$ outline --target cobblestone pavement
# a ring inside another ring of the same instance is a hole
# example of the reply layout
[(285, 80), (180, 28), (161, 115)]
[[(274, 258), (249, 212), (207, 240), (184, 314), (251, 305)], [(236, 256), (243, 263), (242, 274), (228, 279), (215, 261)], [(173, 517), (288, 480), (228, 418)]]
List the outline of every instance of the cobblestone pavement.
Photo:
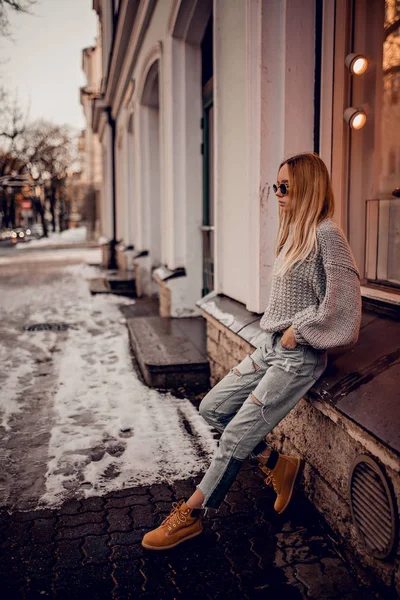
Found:
[[(123, 488), (191, 477), (205, 469), (215, 447), (212, 433), (191, 402), (182, 393), (179, 398), (171, 394), (159, 392), (146, 386), (133, 366), (125, 317), (119, 307), (131, 306), (133, 300), (113, 295), (90, 295), (87, 279), (98, 275), (98, 270), (84, 263), (100, 260), (100, 250), (71, 249), (65, 251), (20, 253), (15, 256), (0, 256), (0, 459), (0, 505), (19, 511), (59, 506), (62, 501), (106, 493)], [(47, 326), (54, 323), (66, 326), (65, 330), (26, 331), (24, 327), (38, 324)]]
[(3, 599), (45, 598), (159, 599), (190, 598), (215, 599), (224, 598), (268, 598), (276, 594), (285, 599), (313, 598), (318, 599), (339, 598), (345, 600), (373, 598), (368, 591), (360, 588), (342, 561), (335, 552), (332, 540), (323, 527), (313, 507), (298, 494), (283, 516), (273, 512), (274, 492), (263, 484), (261, 472), (249, 461), (244, 467), (219, 511), (209, 511), (204, 521), (204, 533), (170, 551), (154, 552), (144, 550), (140, 543), (144, 533), (158, 524), (170, 510), (172, 501), (188, 496), (199, 479), (124, 490), (79, 501), (69, 501), (57, 510), (9, 513), (3, 509), (0, 514), (1, 548), (0, 575), (0, 592)]
[[(204, 534), (167, 552), (145, 551), (140, 544), (143, 534), (160, 523), (171, 508), (171, 502), (188, 497), (201, 478), (154, 485), (121, 489), (77, 501), (75, 490), (69, 490), (68, 500), (57, 509), (23, 511), (22, 509), (37, 506), (36, 499), (41, 496), (48, 450), (46, 423), (52, 416), (51, 402), (46, 404), (47, 386), (51, 387), (54, 379), (50, 362), (39, 362), (37, 379), (21, 392), (21, 408), (10, 421), (11, 428), (0, 436), (0, 482), (1, 502), (8, 506), (0, 509), (0, 600), (45, 598), (136, 599), (168, 599), (270, 598), (275, 593), (286, 599), (368, 599), (373, 597), (359, 586), (335, 551), (334, 542), (312, 506), (299, 494), (282, 516), (273, 511), (274, 491), (263, 484), (263, 475), (254, 464), (247, 462), (219, 511), (209, 511), (204, 521)], [(32, 279), (32, 293), (37, 292), (38, 268), (21, 260), (18, 269), (15, 264), (3, 265), (1, 275), (8, 286), (21, 289)], [(29, 304), (25, 314), (18, 313), (13, 305), (7, 324), (16, 328), (32, 316)], [(42, 275), (54, 284), (58, 267), (48, 265)], [(2, 336), (9, 346), (15, 338)], [(22, 502), (24, 497), (32, 499), (32, 504)], [(192, 399), (196, 407), (200, 399)]]

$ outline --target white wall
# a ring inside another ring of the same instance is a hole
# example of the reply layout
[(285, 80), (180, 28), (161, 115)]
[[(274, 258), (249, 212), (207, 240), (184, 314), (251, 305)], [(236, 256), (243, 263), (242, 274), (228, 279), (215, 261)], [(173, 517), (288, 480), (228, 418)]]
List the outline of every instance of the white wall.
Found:
[(112, 228), (112, 158), (111, 147), (112, 135), (110, 126), (106, 124), (102, 133), (103, 161), (103, 181), (101, 197), (101, 219), (102, 229), (101, 234), (111, 240), (113, 233)]
[[(314, 38), (314, 7), (310, 5), (306, 11), (302, 0), (214, 0), (214, 103), (215, 125), (215, 289), (245, 304), (250, 311), (262, 312), (267, 304), (270, 290), (269, 276), (274, 260), (273, 245), (278, 223), (278, 207), (272, 188), (280, 161), (291, 153), (313, 150)], [(176, 0), (165, 0), (157, 3), (146, 31), (136, 63), (128, 78), (135, 83), (129, 110), (134, 112), (133, 140), (128, 144), (127, 124), (121, 116), (126, 109), (121, 108), (117, 129), (124, 132), (119, 163), (118, 235), (138, 249), (149, 249), (149, 237), (153, 230), (145, 189), (147, 157), (142, 156), (140, 134), (143, 111), (138, 109), (143, 76), (154, 58), (158, 57), (160, 69), (160, 203), (157, 215), (165, 226), (160, 229), (158, 259), (172, 268), (183, 265), (192, 272), (201, 269), (201, 245), (194, 251), (194, 232), (185, 238), (201, 221), (201, 182), (194, 147), (199, 145), (201, 132), (190, 128), (190, 106), (185, 106), (185, 85), (195, 87), (186, 74), (186, 84), (177, 85), (176, 77), (183, 78), (185, 67), (195, 70), (197, 58), (186, 51), (185, 59), (174, 59), (174, 50), (182, 54), (183, 43), (167, 39), (171, 9)], [(183, 148), (187, 155), (183, 177), (180, 168)], [(197, 200), (194, 207), (191, 189), (194, 185)], [(103, 146), (108, 144), (108, 133), (103, 138)], [(108, 179), (103, 188), (108, 195)], [(201, 279), (198, 271), (195, 283)], [(179, 97), (180, 109), (175, 108)]]
[(280, 162), (292, 154), (313, 150), (314, 104), (314, 53), (315, 17), (313, 3), (306, 6), (302, 0), (250, 0), (230, 2), (217, 0), (216, 5), (216, 34), (215, 53), (217, 85), (216, 103), (217, 129), (217, 180), (216, 184), (218, 256), (217, 273), (218, 291), (245, 303), (249, 310), (262, 313), (268, 302), (271, 285), (270, 275), (275, 258), (274, 245), (279, 219), (277, 200), (272, 189)]
[[(202, 140), (202, 131), (200, 126), (202, 113), (201, 64), (201, 49), (199, 43), (209, 16), (208, 12), (209, 8), (203, 3), (204, 13), (183, 25), (181, 19), (183, 15), (188, 14), (187, 3), (193, 0), (182, 0), (181, 10), (171, 22), (170, 35), (163, 45), (163, 97), (164, 151), (163, 188), (166, 223), (165, 240), (166, 266), (171, 269), (184, 266), (186, 270), (185, 280), (180, 282), (185, 314), (190, 314), (201, 295), (202, 285), (202, 235), (201, 228), (203, 216), (203, 165), (200, 151)], [(171, 307), (176, 305), (173, 292)], [(176, 281), (169, 285), (177, 286)]]
[(81, 101), (86, 122), (85, 133), (85, 149), (84, 154), (83, 177), (86, 181), (98, 186), (102, 178), (102, 150), (98, 135), (93, 133), (92, 126), (93, 100), (93, 94), (97, 94), (100, 90), (101, 78), (101, 49), (99, 35), (96, 40), (96, 44), (94, 48), (87, 48), (83, 50), (83, 69), (86, 79), (86, 93), (81, 94)]
[(92, 180), (96, 187), (101, 183), (102, 179), (102, 170), (101, 151), (101, 146), (98, 135), (92, 132)]
[[(160, 160), (158, 165), (154, 164), (156, 172), (160, 172), (164, 182), (163, 172), (164, 124), (162, 117), (163, 97), (163, 61), (159, 54), (160, 40), (164, 40), (167, 30), (167, 24), (173, 0), (165, 0), (157, 3), (146, 31), (134, 69), (129, 76), (135, 83), (135, 90), (133, 98), (134, 112), (134, 142), (131, 148), (131, 155), (134, 155), (134, 169), (129, 165), (128, 172), (134, 179), (134, 205), (129, 205), (129, 218), (135, 221), (129, 223), (129, 234), (130, 240), (135, 246), (137, 250), (152, 250), (149, 238), (151, 230), (157, 230), (158, 234), (153, 244), (153, 252), (156, 263), (162, 262), (166, 263), (165, 236), (165, 227), (160, 227), (160, 220), (165, 224), (165, 203), (163, 182), (160, 187), (156, 181), (151, 182), (153, 186), (157, 186), (160, 190), (158, 197), (158, 207), (154, 215), (154, 223), (148, 223), (149, 219), (152, 215), (152, 210), (147, 203), (149, 194), (145, 191), (147, 172), (143, 154), (142, 142), (140, 138), (140, 131), (144, 127), (143, 119), (149, 116), (149, 108), (140, 106), (141, 84), (143, 80), (143, 76), (148, 66), (149, 57), (153, 54), (155, 59), (160, 57), (160, 108), (159, 112), (160, 122), (160, 137), (159, 141), (161, 145)], [(154, 135), (151, 143), (154, 147)], [(153, 201), (156, 199), (153, 193)]]
[(118, 120), (117, 127), (116, 154), (116, 203), (117, 225), (117, 235), (116, 233), (117, 240), (125, 241), (125, 222), (126, 200), (126, 195), (125, 166), (124, 143), (123, 117)]
[(241, 0), (218, 0), (214, 5), (215, 12), (214, 17), (216, 30), (214, 51), (216, 55), (215, 59), (214, 88), (214, 95), (216, 135), (216, 220), (217, 260), (216, 269), (216, 290), (245, 303), (249, 294), (247, 277), (249, 236), (248, 193), (246, 162), (246, 98), (245, 77), (246, 63), (245, 30), (245, 2)]
[(92, 64), (91, 70), (92, 78), (90, 84), (92, 88), (97, 91), (100, 91), (101, 86), (102, 72), (102, 58), (101, 39), (100, 26), (99, 31), (96, 38), (95, 49), (93, 53)]
[(101, 22), (101, 32), (102, 54), (102, 71), (103, 77), (106, 77), (108, 67), (108, 63), (110, 55), (110, 51), (112, 43), (112, 39), (113, 17), (111, 8), (112, 4), (110, 0), (101, 0), (101, 13), (102, 17)]
[(134, 232), (135, 210), (135, 205), (137, 201), (135, 190), (135, 163), (136, 157), (133, 146), (133, 117), (130, 108), (124, 107), (120, 111), (117, 123), (117, 146), (116, 167), (117, 215), (117, 240), (123, 240), (125, 245), (136, 244)]
[[(249, 282), (250, 296), (247, 303), (248, 308), (256, 312), (263, 312), (268, 302), (271, 285), (270, 277), (275, 257), (274, 248), (279, 218), (277, 200), (272, 188), (281, 161), (290, 155), (313, 150), (314, 106), (314, 67), (315, 19), (313, 2), (307, 5), (301, 0), (247, 0), (248, 8), (256, 4), (260, 7), (260, 32), (257, 27), (257, 15), (253, 15), (253, 31), (248, 31), (248, 51), (254, 54), (250, 63), (255, 61), (259, 66), (260, 104), (255, 101), (249, 93), (248, 98), (248, 113), (253, 127), (257, 127), (257, 120), (254, 116), (255, 110), (260, 110), (259, 124), (260, 128), (259, 151), (259, 173), (258, 177), (259, 193), (258, 204), (253, 198), (256, 193), (252, 194), (250, 231)], [(257, 86), (252, 79), (248, 84), (250, 93)], [(255, 138), (255, 132), (250, 130), (249, 145)], [(260, 43), (254, 42), (254, 36), (259, 33)], [(248, 69), (250, 77), (257, 77), (257, 72), (253, 73)], [(257, 156), (257, 150), (251, 148), (252, 152)]]
[(129, 245), (133, 244), (136, 245), (135, 238), (135, 206), (138, 200), (136, 196), (136, 173), (137, 169), (135, 152), (134, 129), (134, 117), (130, 109), (126, 123), (126, 180), (127, 192), (127, 211), (125, 216), (126, 220), (126, 244)]

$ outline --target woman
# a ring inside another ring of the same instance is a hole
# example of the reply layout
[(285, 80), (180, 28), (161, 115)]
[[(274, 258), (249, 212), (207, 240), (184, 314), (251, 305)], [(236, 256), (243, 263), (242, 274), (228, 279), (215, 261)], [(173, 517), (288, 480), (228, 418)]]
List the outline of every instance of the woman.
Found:
[(266, 482), (272, 484), (277, 495), (274, 507), (281, 514), (289, 504), (301, 459), (280, 454), (268, 446), (265, 437), (287, 414), (314, 384), (326, 368), (328, 348), (353, 344), (358, 340), (361, 317), (360, 277), (352, 252), (342, 231), (332, 219), (334, 211), (334, 198), (327, 167), (316, 154), (306, 153), (291, 157), (280, 165), (277, 182), (273, 187), (279, 203), (279, 227), (276, 240), (276, 257), (273, 268), (269, 303), (260, 321), (260, 327), (267, 332), (266, 342), (245, 358), (211, 389), (201, 402), (200, 412), (210, 425), (222, 433), (217, 450), (205, 475), (190, 498), (173, 504), (173, 509), (159, 527), (143, 536), (142, 546), (149, 549), (168, 549), (202, 532), (201, 510), (219, 507), (248, 455), (256, 458), (268, 475)]

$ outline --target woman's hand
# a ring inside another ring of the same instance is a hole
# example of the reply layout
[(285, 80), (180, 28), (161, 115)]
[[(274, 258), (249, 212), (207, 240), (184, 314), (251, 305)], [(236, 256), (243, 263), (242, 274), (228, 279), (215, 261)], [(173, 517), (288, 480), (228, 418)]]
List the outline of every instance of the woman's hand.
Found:
[(295, 339), (293, 326), (292, 325), (287, 329), (285, 330), (281, 339), (281, 344), (284, 348), (293, 349), (297, 346), (297, 343)]

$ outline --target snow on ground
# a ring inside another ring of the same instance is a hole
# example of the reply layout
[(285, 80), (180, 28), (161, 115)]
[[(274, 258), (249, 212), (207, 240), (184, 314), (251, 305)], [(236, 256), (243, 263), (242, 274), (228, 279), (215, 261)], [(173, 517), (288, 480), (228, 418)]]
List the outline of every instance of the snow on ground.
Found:
[[(35, 470), (42, 468), (44, 473), (44, 487), (36, 501), (37, 505), (58, 505), (67, 498), (102, 494), (121, 487), (187, 478), (205, 470), (216, 447), (211, 430), (188, 400), (175, 398), (171, 393), (161, 393), (142, 384), (132, 365), (126, 323), (117, 305), (135, 302), (129, 299), (106, 295), (90, 296), (87, 278), (99, 276), (99, 269), (86, 265), (86, 261), (99, 262), (98, 250), (80, 250), (56, 251), (44, 259), (53, 261), (49, 270), (37, 275), (34, 283), (28, 279), (23, 286), (19, 280), (14, 285), (4, 286), (0, 277), (2, 334), (0, 338), (0, 358), (10, 362), (2, 374), (0, 401), (0, 423), (9, 435), (24, 422), (24, 411), (31, 410), (30, 395), (37, 393), (40, 379), (35, 373), (39, 365), (48, 364), (52, 371), (52, 385), (42, 389), (47, 390), (49, 420), (46, 451), (47, 465), (32, 465), (32, 477), (36, 477)], [(64, 322), (71, 326), (66, 332), (36, 332), (18, 331), (11, 347), (6, 338), (16, 334), (15, 317), (17, 313), (27, 323)], [(57, 265), (60, 256), (76, 258), (79, 251), (83, 262), (78, 264)], [(50, 275), (57, 268), (57, 276)], [(41, 428), (47, 427), (42, 419)]]
[[(85, 226), (68, 229), (61, 232), (49, 232), (48, 237), (44, 237), (37, 240), (32, 240), (28, 242), (30, 248), (35, 247), (46, 247), (59, 244), (83, 242), (87, 241), (87, 227)], [(23, 250), (25, 245), (17, 243), (16, 248), (19, 250)]]
[[(99, 264), (101, 260), (101, 254), (99, 249), (77, 248), (60, 249), (52, 249), (50, 254), (44, 254), (41, 250), (25, 252), (17, 255), (12, 255), (0, 256), (0, 266), (24, 264), (29, 263), (35, 263), (46, 260), (54, 262), (58, 261), (62, 262), (66, 261), (67, 262), (78, 260), (89, 263), (91, 262)], [(21, 248), (26, 250), (28, 248), (21, 245), (16, 246), (17, 250)]]
[(16, 357), (16, 351), (10, 352), (3, 343), (0, 346), (0, 359), (3, 371), (3, 375), (0, 379), (1, 386), (0, 405), (0, 416), (1, 414), (0, 425), (6, 432), (10, 430), (9, 420), (12, 415), (18, 413), (21, 408), (16, 396), (20, 393), (23, 382), (28, 383), (33, 381), (32, 377), (35, 369), (30, 353), (22, 348), (18, 352), (18, 357)]

